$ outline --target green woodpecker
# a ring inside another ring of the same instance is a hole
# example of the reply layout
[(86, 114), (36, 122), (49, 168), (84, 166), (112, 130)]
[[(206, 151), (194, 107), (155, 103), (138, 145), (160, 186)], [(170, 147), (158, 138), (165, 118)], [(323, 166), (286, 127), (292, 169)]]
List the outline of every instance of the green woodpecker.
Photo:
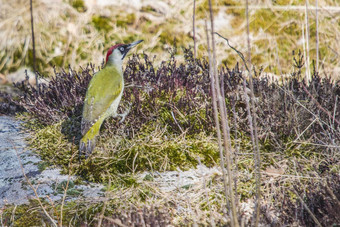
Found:
[(123, 93), (124, 85), (122, 66), (123, 60), (131, 48), (142, 42), (144, 40), (140, 40), (129, 44), (118, 44), (111, 47), (108, 51), (106, 57), (106, 64), (103, 69), (96, 73), (91, 80), (87, 89), (86, 96), (84, 102), (81, 126), (82, 140), (81, 138), (79, 150), (81, 154), (85, 153), (85, 157), (91, 154), (95, 146), (96, 138), (99, 133), (100, 128), (103, 122), (107, 117), (111, 116), (115, 117), (120, 116), (124, 119), (126, 114), (117, 114), (117, 109)]

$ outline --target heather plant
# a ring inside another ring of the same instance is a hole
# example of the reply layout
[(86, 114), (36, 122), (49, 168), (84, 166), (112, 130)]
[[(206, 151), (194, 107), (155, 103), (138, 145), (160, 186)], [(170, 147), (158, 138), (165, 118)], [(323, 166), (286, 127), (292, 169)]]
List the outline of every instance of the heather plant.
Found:
[[(133, 197), (157, 194), (151, 187), (147, 189), (134, 179), (130, 174), (146, 171), (162, 171), (195, 168), (198, 164), (197, 156), (205, 166), (212, 167), (219, 161), (211, 102), (211, 94), (208, 62), (204, 59), (195, 59), (190, 49), (184, 49), (185, 57), (184, 63), (178, 63), (174, 55), (156, 67), (152, 58), (145, 54), (132, 56), (128, 61), (124, 71), (126, 85), (119, 111), (131, 109), (124, 122), (119, 124), (119, 119), (109, 118), (103, 125), (96, 152), (87, 160), (74, 160), (72, 173), (79, 175), (82, 179), (106, 183), (114, 178), (112, 187), (138, 188), (141, 192)], [(339, 101), (340, 87), (339, 81), (334, 81), (315, 72), (310, 82), (306, 83), (302, 78), (303, 57), (299, 54), (294, 61), (295, 70), (289, 78), (280, 78), (276, 81), (271, 80), (260, 70), (254, 69), (255, 78), (253, 79), (259, 140), (262, 159), (262, 171), (290, 160), (286, 174), (294, 174), (297, 166), (300, 174), (308, 176), (315, 174), (326, 175), (333, 174), (339, 171), (339, 159), (338, 155), (340, 131), (339, 119), (340, 115)], [(78, 72), (72, 69), (55, 72), (55, 76), (46, 84), (40, 84), (38, 93), (36, 88), (24, 82), (15, 86), (23, 92), (19, 100), (10, 100), (28, 113), (22, 118), (28, 122), (33, 120), (41, 126), (35, 127), (30, 142), (44, 160), (44, 166), (58, 165), (67, 170), (72, 147), (77, 147), (80, 135), (80, 122), (83, 100), (89, 80), (96, 71), (96, 66), (89, 64)], [(240, 172), (253, 171), (253, 160), (248, 157), (251, 153), (249, 128), (247, 120), (246, 98), (243, 87), (245, 73), (237, 65), (232, 69), (223, 64), (218, 72), (232, 131), (233, 158), (237, 160), (236, 165)], [(246, 177), (240, 176), (237, 186), (237, 191), (242, 201), (252, 197), (254, 192), (251, 188), (254, 182)], [(325, 200), (329, 195), (316, 190), (308, 195), (308, 199), (317, 196), (321, 202), (307, 202), (312, 206), (330, 206)], [(283, 210), (295, 201), (295, 197), (284, 194), (290, 201), (278, 207)], [(273, 191), (275, 202), (281, 201), (278, 191)], [(304, 179), (303, 184), (313, 187), (313, 182)], [(338, 190), (336, 185), (328, 186), (333, 193)], [(285, 184), (287, 188), (291, 188), (291, 184), (284, 181), (278, 184)], [(282, 223), (288, 220), (286, 216), (282, 216)], [(269, 205), (260, 209), (272, 210)], [(321, 219), (323, 214), (318, 214)]]
[[(122, 133), (126, 136), (131, 137), (139, 130), (145, 129), (148, 125), (156, 124), (162, 128), (166, 128), (167, 133), (178, 135), (184, 133), (192, 136), (204, 132), (208, 134), (213, 133), (214, 124), (212, 117), (211, 95), (207, 61), (203, 59), (194, 59), (191, 50), (185, 48), (185, 62), (179, 64), (172, 55), (168, 61), (161, 63), (157, 69), (147, 54), (135, 55), (130, 58), (124, 71), (126, 86), (120, 111), (130, 108), (129, 114), (120, 126), (117, 121), (108, 120), (103, 128), (113, 134)], [(316, 143), (320, 141), (329, 142), (339, 138), (339, 126), (340, 108), (336, 108), (339, 104), (338, 94), (340, 93), (339, 81), (334, 81), (326, 77), (321, 78), (316, 72), (308, 85), (301, 78), (301, 64), (296, 66), (297, 70), (290, 78), (286, 78), (279, 81), (269, 82), (267, 75), (261, 75), (261, 70), (255, 72), (258, 76), (253, 79), (256, 102), (256, 111), (259, 121), (259, 136), (262, 141), (268, 141), (274, 147), (284, 149), (284, 144), (291, 138), (297, 137), (312, 140)], [(16, 103), (27, 110), (35, 118), (45, 125), (53, 124), (69, 119), (72, 125), (73, 120), (80, 121), (83, 99), (91, 76), (96, 71), (94, 65), (90, 64), (79, 72), (73, 70), (57, 72), (48, 84), (39, 84), (39, 94), (35, 87), (23, 82), (15, 86), (21, 90), (23, 95)], [(244, 73), (236, 66), (233, 70), (225, 66), (221, 67), (219, 74), (230, 118), (237, 117), (237, 131), (248, 134), (245, 99), (241, 86), (243, 82)], [(312, 123), (317, 117), (321, 123)], [(77, 129), (73, 127), (73, 134)], [(299, 135), (306, 128), (303, 134)], [(236, 112), (232, 111), (234, 107)]]
[(90, 71), (94, 72), (94, 66), (90, 64), (80, 72), (76, 72), (70, 68), (67, 73), (63, 68), (60, 73), (54, 71), (55, 74), (47, 84), (43, 83), (39, 84), (38, 88), (25, 81), (15, 84), (15, 85), (22, 93), (21, 99), (16, 103), (24, 108), (43, 124), (49, 124), (61, 121), (62, 120), (73, 115), (80, 115), (84, 97), (86, 92), (87, 86), (91, 78), (91, 74)]

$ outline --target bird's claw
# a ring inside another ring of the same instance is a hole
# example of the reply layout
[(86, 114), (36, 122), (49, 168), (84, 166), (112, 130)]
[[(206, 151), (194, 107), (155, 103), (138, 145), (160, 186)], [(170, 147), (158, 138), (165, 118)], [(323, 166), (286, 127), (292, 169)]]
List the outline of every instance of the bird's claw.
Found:
[(126, 117), (129, 113), (132, 105), (130, 102), (128, 108), (123, 112), (125, 113), (119, 114), (117, 115), (122, 118), (121, 119), (119, 122), (119, 123), (123, 123)]
[(127, 115), (127, 114), (125, 111), (123, 114), (119, 114), (119, 116), (121, 117), (121, 121), (120, 119), (119, 123), (123, 123)]

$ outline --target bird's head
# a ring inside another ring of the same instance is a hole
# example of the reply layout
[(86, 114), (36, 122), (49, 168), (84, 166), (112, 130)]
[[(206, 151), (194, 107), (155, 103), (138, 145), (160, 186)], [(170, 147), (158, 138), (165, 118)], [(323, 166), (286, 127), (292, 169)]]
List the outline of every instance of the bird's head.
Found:
[(122, 61), (129, 51), (130, 50), (137, 45), (143, 41), (144, 40), (139, 40), (129, 44), (117, 44), (111, 47), (108, 51), (106, 57), (106, 64), (112, 64), (117, 66), (121, 66), (122, 65)]

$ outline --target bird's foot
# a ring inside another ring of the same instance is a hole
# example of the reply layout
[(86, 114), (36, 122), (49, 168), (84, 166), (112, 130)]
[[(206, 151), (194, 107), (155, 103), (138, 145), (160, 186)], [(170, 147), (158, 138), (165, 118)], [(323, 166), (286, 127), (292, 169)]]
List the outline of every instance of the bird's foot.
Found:
[(127, 109), (121, 114), (117, 114), (120, 118), (121, 116), (121, 121), (120, 119), (119, 123), (123, 123), (124, 122), (126, 117), (129, 113), (132, 105), (130, 102), (129, 105)]

